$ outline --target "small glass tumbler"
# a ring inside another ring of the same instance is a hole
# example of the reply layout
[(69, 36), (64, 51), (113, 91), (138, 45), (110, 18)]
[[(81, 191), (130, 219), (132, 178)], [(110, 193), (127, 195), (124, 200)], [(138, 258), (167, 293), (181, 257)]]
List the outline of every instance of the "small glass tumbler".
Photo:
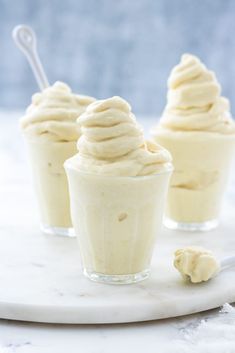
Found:
[(63, 165), (65, 161), (76, 153), (76, 142), (48, 142), (33, 140), (27, 141), (30, 158), (34, 186), (37, 198), (39, 208), (40, 220), (40, 227), (42, 231), (48, 234), (52, 234), (64, 236), (75, 236), (70, 215), (70, 205), (68, 187), (66, 175)]
[(171, 229), (190, 231), (208, 231), (217, 227), (224, 194), (226, 189), (227, 181), (234, 154), (235, 138), (235, 134), (231, 135), (209, 132), (179, 132), (157, 129), (154, 132), (154, 140), (169, 150), (173, 158), (174, 171), (170, 183), (167, 201), (166, 214), (164, 222), (165, 226)]
[(69, 159), (64, 165), (68, 176), (72, 219), (75, 231), (78, 239), (84, 272), (85, 276), (94, 281), (112, 284), (126, 284), (138, 282), (148, 277), (150, 272), (150, 265), (156, 237), (160, 231), (171, 168), (161, 173), (149, 176), (126, 177), (106, 176), (85, 173), (75, 168)]

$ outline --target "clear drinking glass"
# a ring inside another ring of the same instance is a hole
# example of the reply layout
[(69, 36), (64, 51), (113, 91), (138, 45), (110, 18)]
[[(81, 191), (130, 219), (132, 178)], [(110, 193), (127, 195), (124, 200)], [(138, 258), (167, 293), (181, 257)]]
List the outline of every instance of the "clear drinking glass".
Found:
[(148, 277), (150, 272), (150, 264), (156, 238), (161, 228), (164, 206), (171, 169), (165, 172), (150, 176), (122, 177), (105, 176), (85, 173), (75, 169), (70, 161), (66, 161), (65, 168), (68, 176), (72, 219), (79, 243), (84, 273), (90, 280), (114, 284), (125, 284), (138, 282)]
[(31, 140), (27, 142), (29, 152), (35, 190), (38, 201), (41, 226), (41, 230), (46, 233), (67, 236), (74, 236), (74, 232), (70, 214), (70, 207), (68, 187), (67, 179), (63, 165), (65, 161), (77, 152), (76, 146), (76, 142), (45, 142), (35, 140)]
[(169, 150), (173, 158), (174, 171), (170, 183), (167, 201), (166, 214), (164, 223), (168, 228), (173, 229), (191, 231), (206, 231), (211, 230), (217, 227), (224, 194), (226, 189), (228, 176), (234, 153), (235, 136), (210, 132), (167, 132), (154, 130), (154, 139), (163, 146)]

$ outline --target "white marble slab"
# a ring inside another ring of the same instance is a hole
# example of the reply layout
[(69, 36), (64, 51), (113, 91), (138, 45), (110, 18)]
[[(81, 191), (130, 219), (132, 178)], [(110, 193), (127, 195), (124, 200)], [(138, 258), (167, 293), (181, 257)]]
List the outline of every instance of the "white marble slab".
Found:
[[(26, 164), (26, 154), (18, 128), (18, 116), (6, 115), (6, 119), (2, 120), (0, 135), (0, 158), (1, 162), (0, 185), (0, 318), (45, 322), (66, 323), (112, 323), (150, 320), (187, 314), (219, 306), (227, 302), (235, 301), (235, 270), (231, 269), (225, 272), (209, 283), (201, 285), (184, 285), (172, 265), (172, 254), (176, 247), (190, 244), (206, 246), (213, 250), (220, 256), (235, 253), (234, 189), (231, 183), (221, 226), (217, 231), (208, 233), (194, 234), (171, 232), (164, 229), (158, 240), (152, 266), (152, 275), (150, 279), (137, 285), (121, 286), (111, 286), (92, 283), (82, 276), (78, 249), (75, 239), (66, 239), (42, 235), (38, 229), (37, 212), (33, 193), (30, 183), (30, 172)], [(154, 123), (150, 120), (143, 120), (147, 132)], [(235, 181), (235, 172), (232, 179)]]
[(227, 302), (235, 302), (235, 269), (227, 270), (208, 283), (197, 285), (184, 284), (172, 264), (172, 253), (176, 248), (190, 244), (205, 246), (212, 250), (219, 256), (226, 256), (235, 252), (235, 223), (232, 210), (234, 204), (227, 205), (221, 225), (218, 230), (206, 233), (191, 234), (171, 231), (164, 229), (158, 240), (152, 266), (152, 273), (151, 278), (138, 284), (125, 286), (104, 285), (91, 282), (82, 275), (80, 263), (80, 258), (76, 239), (70, 239), (45, 235), (38, 230), (34, 207), (30, 202), (30, 192), (23, 188), (8, 194), (8, 207), (14, 208), (14, 215), (19, 210), (20, 217), (11, 220), (9, 210), (4, 212), (9, 215), (2, 224), (0, 232), (0, 318), (40, 322), (57, 323), (115, 323), (141, 321), (179, 316), (217, 307)]

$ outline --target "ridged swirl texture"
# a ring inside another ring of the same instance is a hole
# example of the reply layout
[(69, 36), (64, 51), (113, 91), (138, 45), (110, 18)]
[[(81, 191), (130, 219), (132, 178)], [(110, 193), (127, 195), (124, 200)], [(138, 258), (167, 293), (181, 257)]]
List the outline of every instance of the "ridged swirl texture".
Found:
[(141, 128), (137, 123), (130, 106), (124, 99), (116, 96), (105, 100), (96, 101), (87, 107), (86, 112), (81, 115), (78, 121), (81, 126), (82, 135), (78, 142), (77, 166), (83, 171), (106, 175), (126, 176), (149, 175), (169, 169), (171, 158), (170, 154), (164, 149), (154, 143), (144, 140), (143, 132)]
[(57, 82), (53, 85), (45, 89), (40, 93), (37, 93), (32, 96), (32, 102), (26, 111), (25, 116), (21, 119), (20, 124), (26, 136), (32, 139), (39, 138), (45, 141), (67, 142), (76, 141), (81, 134), (80, 128), (77, 122), (77, 118), (84, 112), (88, 105), (94, 101), (95, 99), (91, 97), (73, 94), (69, 86), (61, 82)]
[(214, 73), (208, 70), (202, 62), (195, 56), (188, 54), (184, 54), (181, 59), (180, 64), (173, 68), (168, 81), (168, 89), (167, 104), (161, 120), (161, 126), (172, 130), (199, 131), (206, 131), (217, 132), (225, 134), (231, 134), (235, 133), (235, 124), (230, 114), (230, 110), (229, 101), (225, 98), (220, 96), (221, 89)]

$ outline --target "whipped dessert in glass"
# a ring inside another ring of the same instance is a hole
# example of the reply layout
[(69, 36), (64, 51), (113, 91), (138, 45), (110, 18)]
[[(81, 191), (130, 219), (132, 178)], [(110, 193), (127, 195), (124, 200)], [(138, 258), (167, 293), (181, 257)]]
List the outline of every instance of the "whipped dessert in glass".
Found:
[(223, 196), (228, 178), (229, 170), (234, 153), (235, 137), (235, 125), (230, 113), (229, 101), (221, 95), (221, 89), (214, 73), (208, 70), (198, 58), (189, 54), (185, 54), (178, 65), (172, 70), (168, 82), (168, 89), (167, 104), (159, 124), (151, 131), (154, 140), (169, 150), (172, 154), (174, 169), (169, 188), (165, 225), (170, 228), (188, 230), (210, 230), (217, 226)]
[(78, 142), (78, 154), (65, 162), (69, 184), (72, 220), (78, 238), (84, 271), (85, 275), (92, 280), (109, 283), (116, 283), (123, 284), (137, 282), (148, 277), (155, 240), (160, 230), (165, 199), (167, 192), (168, 182), (172, 169), (170, 153), (158, 145), (144, 140), (142, 129), (138, 125), (129, 105), (125, 100), (119, 97), (112, 98), (93, 102), (80, 117), (78, 122), (81, 126), (82, 135)]
[(77, 153), (76, 144), (80, 134), (80, 129), (76, 119), (84, 112), (86, 108), (95, 99), (85, 96), (75, 95), (65, 83), (57, 82), (54, 85), (47, 88), (40, 93), (37, 93), (32, 96), (32, 101), (20, 123), (28, 147), (33, 176), (33, 180), (38, 201), (41, 224), (41, 229), (46, 233), (69, 236), (73, 235), (72, 224), (70, 214), (69, 196), (66, 176), (63, 165), (65, 160)]

